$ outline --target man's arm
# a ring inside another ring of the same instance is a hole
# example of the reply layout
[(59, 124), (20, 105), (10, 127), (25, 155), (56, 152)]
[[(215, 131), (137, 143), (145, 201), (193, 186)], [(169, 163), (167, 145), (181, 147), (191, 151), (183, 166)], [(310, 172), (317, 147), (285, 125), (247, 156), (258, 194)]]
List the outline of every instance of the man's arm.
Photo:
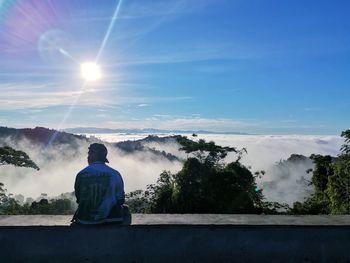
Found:
[(117, 176), (117, 180), (115, 192), (118, 205), (119, 204), (124, 204), (125, 200), (124, 183), (122, 177), (118, 171)]
[(76, 201), (79, 205), (80, 189), (80, 182), (79, 177), (80, 177), (79, 175), (81, 174), (77, 174), (75, 181), (74, 187), (76, 199)]

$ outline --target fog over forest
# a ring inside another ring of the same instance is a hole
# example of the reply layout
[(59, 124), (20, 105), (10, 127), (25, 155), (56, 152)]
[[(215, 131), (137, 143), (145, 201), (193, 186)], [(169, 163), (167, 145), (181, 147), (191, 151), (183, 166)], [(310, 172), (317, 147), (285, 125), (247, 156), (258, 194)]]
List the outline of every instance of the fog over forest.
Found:
[[(311, 175), (307, 175), (305, 171), (312, 166), (310, 161), (294, 163), (288, 163), (284, 165), (276, 165), (279, 161), (288, 159), (291, 154), (299, 154), (310, 157), (311, 153), (337, 155), (344, 140), (338, 136), (323, 136), (285, 135), (281, 136), (271, 135), (225, 135), (208, 134), (197, 136), (195, 140), (201, 139), (212, 140), (219, 145), (226, 146), (233, 146), (239, 149), (245, 147), (248, 153), (243, 156), (242, 163), (251, 167), (252, 172), (263, 169), (266, 173), (258, 182), (268, 200), (290, 203), (302, 199), (313, 191), (303, 178), (310, 179)], [(75, 177), (78, 172), (87, 165), (87, 154), (89, 142), (81, 140), (73, 149), (63, 144), (52, 147), (46, 147), (32, 143), (27, 140), (15, 141), (8, 139), (1, 143), (27, 152), (32, 160), (40, 167), (40, 171), (26, 168), (20, 168), (7, 165), (1, 167), (0, 182), (4, 183), (9, 193), (21, 194), (27, 197), (37, 198), (41, 193), (46, 193), (51, 197), (60, 195), (61, 193), (73, 191)], [(104, 134), (93, 134), (97, 138), (109, 143), (107, 147), (109, 151), (108, 158), (111, 166), (120, 171), (124, 179), (126, 192), (138, 189), (145, 189), (148, 184), (155, 183), (160, 173), (164, 170), (175, 172), (182, 168), (181, 160), (187, 157), (185, 153), (179, 151), (179, 146), (174, 139), (169, 139), (164, 142), (143, 142), (145, 148), (127, 153), (115, 147), (111, 143), (121, 141), (139, 139), (146, 136), (138, 135)], [(164, 155), (158, 154), (153, 149), (170, 153), (176, 156), (179, 160), (171, 160)], [(226, 162), (235, 160), (236, 156), (231, 154), (227, 157)]]

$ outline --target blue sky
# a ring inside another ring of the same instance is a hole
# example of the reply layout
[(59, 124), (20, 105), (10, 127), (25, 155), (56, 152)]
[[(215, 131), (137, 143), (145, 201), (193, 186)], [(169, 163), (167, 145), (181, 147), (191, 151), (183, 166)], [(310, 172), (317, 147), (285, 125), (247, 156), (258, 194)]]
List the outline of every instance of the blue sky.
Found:
[[(89, 0), (20, 0), (16, 1), (0, 0), (0, 126), (27, 127), (43, 126), (53, 128), (83, 127), (187, 129), (202, 129), (214, 131), (233, 131), (264, 134), (338, 134), (349, 127), (350, 91), (350, 34), (349, 1), (273, 0), (112, 0), (97, 1)], [(103, 76), (99, 81), (86, 83), (80, 76), (80, 63), (94, 61), (100, 50), (99, 62)]]

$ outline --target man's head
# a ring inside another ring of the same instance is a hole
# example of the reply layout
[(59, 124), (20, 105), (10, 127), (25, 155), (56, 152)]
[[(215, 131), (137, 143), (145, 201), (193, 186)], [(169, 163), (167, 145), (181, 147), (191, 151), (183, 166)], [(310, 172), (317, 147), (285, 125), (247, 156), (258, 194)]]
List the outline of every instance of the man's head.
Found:
[(94, 143), (89, 146), (88, 159), (88, 163), (90, 164), (97, 161), (104, 162), (109, 162), (106, 157), (107, 155), (107, 148), (102, 144), (96, 143)]

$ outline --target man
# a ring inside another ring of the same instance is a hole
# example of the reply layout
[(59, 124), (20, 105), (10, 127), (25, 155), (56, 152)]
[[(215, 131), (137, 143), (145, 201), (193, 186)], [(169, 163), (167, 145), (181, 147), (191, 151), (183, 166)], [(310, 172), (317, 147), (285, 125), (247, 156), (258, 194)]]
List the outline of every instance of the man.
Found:
[(73, 222), (81, 224), (121, 223), (123, 222), (127, 224), (131, 224), (131, 216), (126, 205), (124, 205), (124, 187), (123, 180), (119, 172), (104, 164), (108, 163), (107, 156), (107, 148), (102, 144), (94, 143), (89, 146), (88, 157), (88, 166), (77, 174), (75, 182), (75, 193), (78, 205), (78, 208), (72, 220)]

